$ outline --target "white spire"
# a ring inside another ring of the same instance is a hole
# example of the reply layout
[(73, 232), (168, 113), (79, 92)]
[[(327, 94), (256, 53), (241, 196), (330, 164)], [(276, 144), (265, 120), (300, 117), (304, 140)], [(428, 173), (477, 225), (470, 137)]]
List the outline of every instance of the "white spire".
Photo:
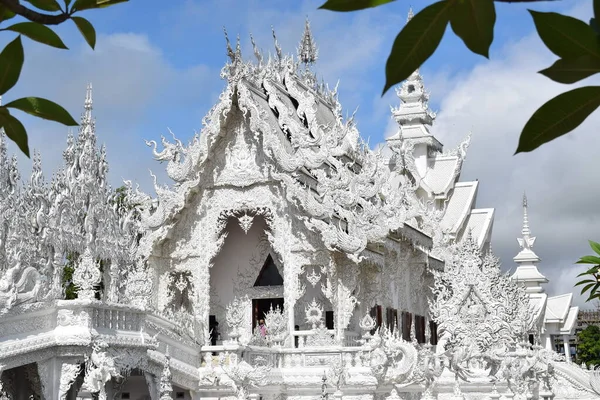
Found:
[(541, 293), (544, 291), (540, 284), (548, 282), (547, 278), (539, 272), (537, 265), (541, 260), (532, 249), (536, 238), (531, 235), (528, 218), (528, 203), (526, 195), (524, 193), (522, 202), (523, 210), (523, 221), (521, 233), (523, 237), (517, 238), (521, 251), (514, 257), (514, 261), (519, 265), (512, 277), (514, 279), (526, 285), (527, 292), (532, 293)]
[(533, 246), (536, 238), (531, 236), (531, 233), (529, 225), (527, 209), (528, 205), (527, 202), (527, 198), (525, 194), (523, 196), (523, 226), (521, 232), (523, 236), (517, 239), (521, 249), (526, 249), (530, 250)]
[(92, 85), (90, 82), (87, 86), (86, 91), (86, 95), (84, 104), (84, 108), (83, 121), (81, 122), (91, 122), (92, 118), (93, 103), (92, 92)]
[(306, 65), (314, 64), (318, 58), (318, 50), (313, 36), (310, 27), (310, 22), (307, 15), (305, 22), (305, 28), (297, 50), (299, 60)]

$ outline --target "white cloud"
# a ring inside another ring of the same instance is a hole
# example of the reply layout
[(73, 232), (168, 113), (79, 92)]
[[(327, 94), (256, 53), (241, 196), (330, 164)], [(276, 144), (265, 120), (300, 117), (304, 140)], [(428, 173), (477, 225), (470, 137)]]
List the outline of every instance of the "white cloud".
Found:
[[(113, 186), (121, 186), (123, 178), (138, 180), (144, 189), (151, 192), (152, 188), (148, 169), (150, 168), (162, 178), (164, 174), (164, 166), (152, 160), (151, 152), (144, 144), (143, 139), (154, 139), (167, 132), (168, 125), (184, 139), (192, 135), (194, 128), (199, 128), (201, 117), (209, 107), (221, 82), (215, 78), (218, 74), (202, 64), (179, 70), (169, 63), (160, 50), (149, 42), (147, 36), (133, 33), (120, 33), (111, 35), (98, 37), (97, 49), (93, 51), (82, 44), (80, 48), (62, 51), (31, 43), (26, 46), (26, 60), (19, 84), (12, 90), (4, 100), (9, 101), (14, 98), (33, 95), (48, 98), (64, 106), (76, 119), (83, 110), (83, 102), (87, 83), (92, 81), (94, 89), (94, 115), (97, 121), (98, 144), (107, 144), (107, 155), (110, 167), (109, 180)], [(40, 150), (45, 174), (49, 177), (62, 162), (62, 152), (66, 146), (67, 128), (61, 125), (20, 114), (29, 134), (30, 149)], [(19, 163), (23, 178), (28, 179), (31, 161), (20, 155)], [(195, 117), (195, 127), (180, 122), (177, 112), (187, 112), (187, 121)], [(17, 154), (16, 146), (10, 148)]]
[[(499, 57), (481, 64), (462, 76), (433, 79), (432, 91), (444, 92), (434, 132), (444, 144), (455, 146), (469, 130), (473, 132), (472, 144), (463, 169), (462, 180), (479, 179), (481, 184), (478, 199), (478, 207), (496, 207), (493, 239), (494, 249), (502, 259), (505, 269), (515, 268), (512, 258), (519, 251), (515, 238), (519, 236), (522, 222), (521, 198), (525, 190), (528, 197), (530, 226), (537, 239), (535, 250), (542, 259), (540, 269), (551, 281), (548, 290), (551, 295), (575, 291), (577, 304), (583, 305), (583, 300), (573, 286), (577, 281), (576, 275), (584, 270), (582, 266), (573, 264), (579, 257), (590, 253), (587, 239), (600, 240), (598, 227), (599, 213), (597, 199), (600, 195), (597, 174), (597, 157), (600, 141), (596, 128), (600, 122), (600, 111), (595, 113), (575, 131), (530, 153), (513, 156), (521, 130), (533, 112), (549, 99), (571, 88), (553, 82), (535, 72), (552, 64), (555, 58), (534, 35), (507, 46)], [(599, 79), (590, 79), (584, 84), (598, 84)]]

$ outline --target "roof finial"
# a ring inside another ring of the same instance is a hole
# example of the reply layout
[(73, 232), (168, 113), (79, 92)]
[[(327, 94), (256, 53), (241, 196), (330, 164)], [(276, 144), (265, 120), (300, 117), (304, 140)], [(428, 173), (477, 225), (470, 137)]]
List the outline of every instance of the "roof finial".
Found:
[(92, 84), (88, 83), (86, 90), (86, 95), (85, 99), (84, 106), (83, 122), (87, 122), (87, 123), (91, 122), (92, 118), (93, 101), (92, 96)]
[(223, 29), (226, 41), (227, 54), (230, 59), (232, 62), (235, 61), (235, 57), (236, 55), (233, 50), (225, 27), (223, 27)]
[(525, 237), (525, 235), (529, 236), (531, 233), (528, 222), (527, 206), (528, 208), (526, 195), (524, 192), (523, 199), (523, 222), (522, 233)]
[(311, 31), (310, 26), (310, 22), (307, 15), (305, 22), (305, 27), (298, 49), (298, 54), (299, 60), (307, 66), (316, 62), (318, 58), (318, 50)]
[(235, 56), (237, 60), (241, 60), (242, 58), (240, 40), (240, 36), (238, 33), (236, 40), (236, 45)]
[(411, 7), (410, 7), (408, 12), (407, 23), (414, 17), (414, 15), (413, 10), (411, 5)]
[(252, 44), (254, 54), (257, 59), (259, 66), (261, 66), (263, 61), (263, 57), (260, 51), (257, 46), (253, 36), (250, 32), (251, 45)]
[(272, 30), (272, 34), (274, 39), (274, 43), (277, 57), (280, 62), (282, 59), (282, 51), (277, 39), (274, 28), (275, 27), (271, 26)]
[(529, 226), (528, 215), (528, 206), (526, 194), (524, 192), (523, 199), (523, 225), (521, 233), (522, 233), (522, 238), (517, 239), (519, 244), (522, 249), (531, 249), (533, 246), (536, 238), (531, 236), (531, 231)]

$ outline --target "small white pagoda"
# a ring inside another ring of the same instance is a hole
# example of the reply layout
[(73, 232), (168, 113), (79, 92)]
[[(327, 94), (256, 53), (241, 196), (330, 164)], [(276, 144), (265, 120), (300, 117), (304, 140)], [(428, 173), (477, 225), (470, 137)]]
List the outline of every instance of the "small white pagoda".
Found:
[(529, 295), (531, 304), (536, 320), (536, 324), (542, 337), (543, 345), (549, 350), (554, 350), (554, 337), (559, 335), (563, 336), (564, 353), (567, 361), (571, 362), (571, 351), (569, 343), (570, 336), (574, 334), (579, 307), (572, 306), (573, 294), (569, 293), (550, 297), (546, 294), (542, 285), (548, 283), (548, 279), (539, 271), (538, 264), (541, 260), (533, 250), (536, 237), (531, 236), (527, 210), (527, 198), (524, 194), (523, 201), (523, 218), (522, 237), (517, 239), (521, 250), (514, 258), (518, 266), (511, 278), (517, 282), (524, 284)]

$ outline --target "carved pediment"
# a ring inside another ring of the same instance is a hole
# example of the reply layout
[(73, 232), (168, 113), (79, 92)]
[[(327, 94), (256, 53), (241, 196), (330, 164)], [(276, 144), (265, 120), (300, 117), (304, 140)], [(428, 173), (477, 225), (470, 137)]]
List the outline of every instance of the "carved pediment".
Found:
[[(267, 175), (265, 169), (264, 158), (259, 150), (257, 145), (251, 138), (247, 138), (245, 134), (246, 128), (245, 124), (240, 120), (236, 127), (227, 133), (233, 136), (224, 149), (224, 154), (220, 160), (222, 164), (219, 168), (215, 169), (214, 176), (215, 186), (230, 185), (240, 187), (246, 187), (259, 182), (265, 181)], [(260, 158), (262, 162), (258, 162)]]

